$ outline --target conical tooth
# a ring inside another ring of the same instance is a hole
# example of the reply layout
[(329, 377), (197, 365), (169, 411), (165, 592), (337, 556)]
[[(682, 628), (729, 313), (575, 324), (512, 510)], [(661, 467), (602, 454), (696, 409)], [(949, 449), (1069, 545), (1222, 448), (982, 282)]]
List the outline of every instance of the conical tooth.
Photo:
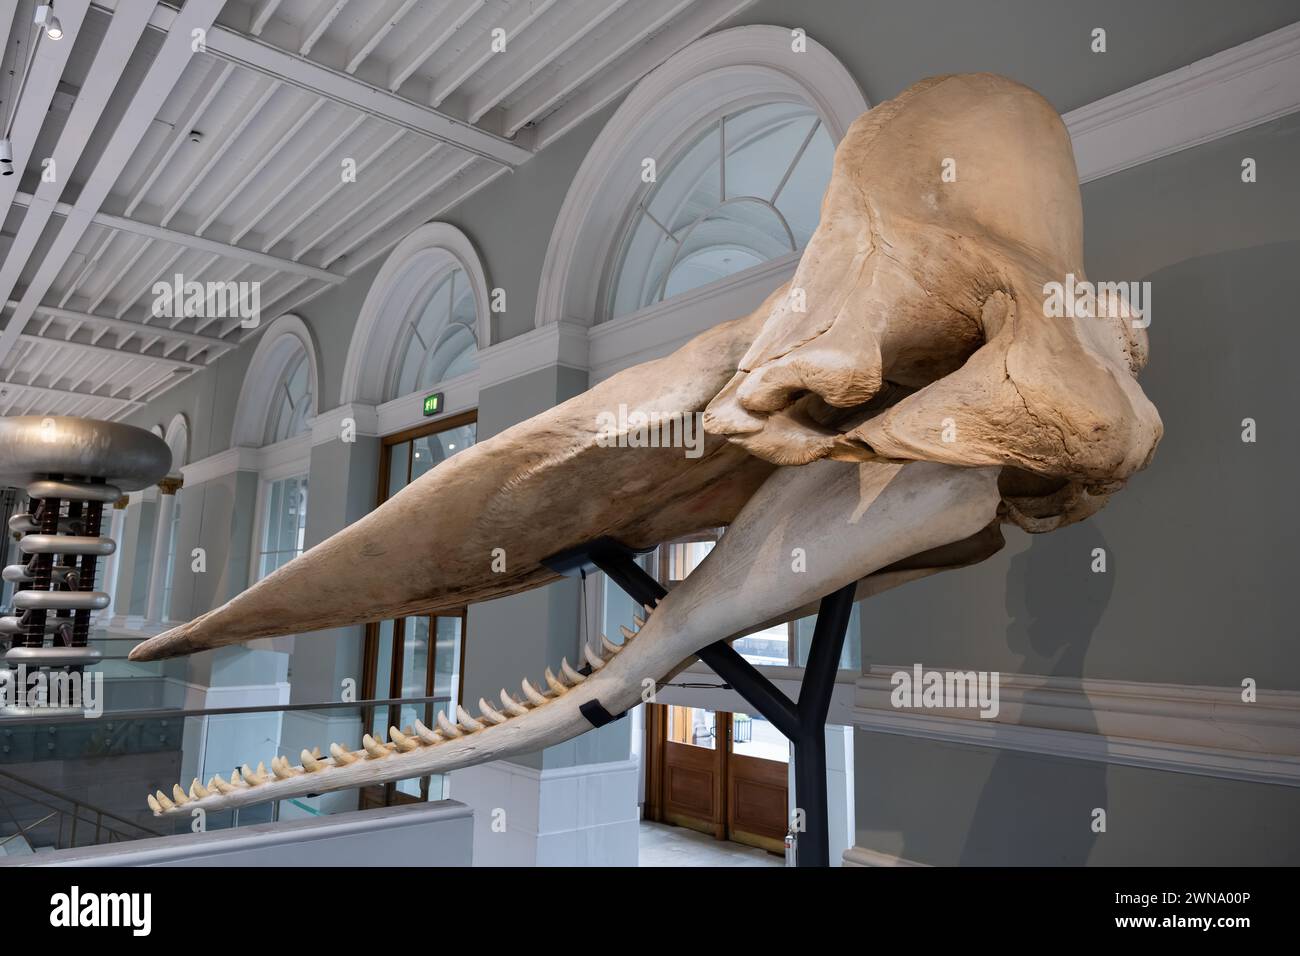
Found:
[(558, 680), (549, 667), (545, 671), (544, 677), (551, 691), (557, 696), (564, 694), (567, 690), (566, 686)]
[(522, 689), (525, 695), (532, 704), (539, 706), (547, 702), (547, 698), (533, 687), (525, 677), (522, 681)]
[(155, 793), (156, 801), (160, 804), (164, 811), (174, 809), (175, 806), (171, 800), (160, 790)]
[(198, 778), (194, 778), (189, 793), (190, 797), (196, 800), (205, 798), (210, 795), (210, 791), (202, 784)]
[(264, 782), (260, 771), (254, 771), (246, 764), (241, 767), (242, 776), (245, 783), (254, 788)]
[(301, 762), (303, 767), (306, 772), (311, 773), (319, 771), (322, 766), (318, 759), (313, 753), (303, 749), (300, 755)]
[(173, 785), (173, 789), (172, 798), (174, 803), (179, 806), (183, 805), (189, 801), (189, 797), (179, 783)]
[(272, 760), (272, 771), (278, 779), (287, 779), (295, 775), (286, 757), (281, 756)]
[(484, 698), (480, 698), (479, 705), (481, 716), (488, 722), (492, 724), (501, 724), (507, 721), (507, 717), (490, 706)]
[(256, 772), (256, 775), (260, 778), (260, 782), (264, 782), (267, 776), (267, 769), (264, 763), (259, 761)]
[(396, 748), (399, 752), (408, 752), (419, 749), (420, 744), (410, 736), (394, 727), (390, 727), (389, 735)]
[(639, 614), (633, 613), (632, 617), (637, 630), (642, 629), (645, 625), (645, 621)]
[(226, 781), (218, 774), (215, 774), (209, 784), (214, 787), (222, 794), (229, 794), (235, 790), (234, 786)]
[(459, 725), (464, 727), (471, 731), (479, 731), (484, 729), (484, 725), (479, 721), (472, 717), (459, 703), (456, 708)]
[[(251, 786), (246, 780), (241, 777), (241, 772), (237, 769), (232, 772), (230, 780), (231, 786), (237, 788)], [(245, 765), (245, 770), (248, 770)]]
[(632, 640), (635, 636), (635, 633), (629, 629), (624, 625), (619, 625), (619, 629), (624, 639), (625, 643)]
[(388, 753), (387, 749), (376, 741), (370, 734), (364, 734), (362, 744), (367, 754), (370, 759), (376, 759), (386, 757)]
[(512, 716), (522, 716), (527, 713), (527, 708), (512, 698), (503, 687), (500, 693), (500, 698), (507, 713)]
[(158, 815), (162, 814), (163, 810), (161, 805), (153, 794), (148, 794), (146, 799), (149, 806), (155, 815)]
[(653, 612), (654, 606), (648, 603), (643, 605), (645, 612), (646, 619), (648, 619)]
[(322, 752), (319, 746), (313, 747), (311, 752), (312, 756), (318, 760), (322, 759)]
[(414, 728), (417, 736), (427, 745), (435, 745), (442, 742), (444, 738), (439, 734), (431, 730), (418, 719), (414, 721)]
[(463, 731), (451, 723), (444, 712), (439, 711), (436, 719), (439, 729), (444, 736), (450, 738), (455, 738), (463, 735)]
[(621, 651), (622, 647), (612, 642), (602, 633), (600, 637), (603, 653), (608, 657), (612, 657)]
[(599, 670), (605, 666), (604, 660), (594, 651), (590, 645), (584, 643), (583, 648), (584, 656), (594, 672)]
[(329, 749), (336, 766), (346, 766), (352, 763), (358, 758), (351, 752), (344, 749), (339, 743), (331, 743)]
[(566, 659), (562, 659), (561, 667), (562, 673), (570, 685), (574, 686), (586, 680), (586, 676), (573, 668)]

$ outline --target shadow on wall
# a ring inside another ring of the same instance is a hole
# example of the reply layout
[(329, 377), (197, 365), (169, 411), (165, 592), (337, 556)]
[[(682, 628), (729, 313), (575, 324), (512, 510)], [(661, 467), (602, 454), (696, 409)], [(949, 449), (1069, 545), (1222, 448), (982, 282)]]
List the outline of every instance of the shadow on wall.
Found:
[[(1085, 672), (1085, 657), (1113, 592), (1114, 557), (1097, 523), (1085, 521), (1053, 533), (1033, 536), (1031, 546), (1011, 559), (1006, 580), (1005, 604), (1009, 622), (1005, 633), (1009, 650), (1025, 663), (1017, 670), (1071, 678)], [(1097, 839), (1090, 826), (1094, 808), (1107, 806), (1106, 765), (1098, 762), (1076, 765), (1063, 792), (1057, 792), (1053, 776), (1042, 777), (1043, 786), (1025, 789), (1024, 756), (1016, 751), (999, 751), (980, 794), (960, 860), (963, 865), (1035, 864), (1048, 865), (1085, 865)], [(1105, 555), (1105, 572), (1093, 572), (1094, 557), (1100, 552)], [(1089, 720), (1086, 732), (1096, 732), (1095, 722)]]

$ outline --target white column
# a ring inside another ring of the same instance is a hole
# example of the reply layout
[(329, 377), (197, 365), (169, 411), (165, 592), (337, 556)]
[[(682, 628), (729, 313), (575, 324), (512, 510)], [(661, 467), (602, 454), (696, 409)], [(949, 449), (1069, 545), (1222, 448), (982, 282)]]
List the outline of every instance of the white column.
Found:
[(107, 622), (114, 609), (116, 602), (116, 582), (121, 544), (121, 539), (125, 523), (126, 509), (130, 499), (126, 496), (122, 496), (113, 504), (110, 514), (109, 528), (100, 532), (114, 541), (114, 551), (105, 558), (102, 582), (102, 590), (110, 595), (110, 604), (108, 608), (98, 613), (97, 617), (101, 623)]
[(158, 481), (159, 495), (147, 606), (146, 622), (152, 624), (161, 623), (169, 539), (176, 503), (175, 494), (182, 484), (182, 478), (169, 477)]

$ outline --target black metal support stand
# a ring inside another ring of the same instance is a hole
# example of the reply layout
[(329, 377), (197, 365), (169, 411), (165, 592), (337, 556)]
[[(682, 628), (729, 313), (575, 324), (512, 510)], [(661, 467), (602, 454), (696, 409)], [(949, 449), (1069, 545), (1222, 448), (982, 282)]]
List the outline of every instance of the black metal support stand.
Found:
[[(697, 655), (791, 741), (794, 746), (796, 805), (802, 813), (802, 830), (797, 837), (797, 865), (803, 867), (829, 866), (829, 828), (827, 805), (825, 723), (857, 585), (852, 582), (822, 599), (797, 704), (792, 702), (724, 639), (701, 650)], [(638, 604), (654, 606), (668, 591), (635, 562), (635, 552), (607, 536), (549, 558), (543, 563), (560, 574), (584, 575), (591, 569), (600, 569)]]

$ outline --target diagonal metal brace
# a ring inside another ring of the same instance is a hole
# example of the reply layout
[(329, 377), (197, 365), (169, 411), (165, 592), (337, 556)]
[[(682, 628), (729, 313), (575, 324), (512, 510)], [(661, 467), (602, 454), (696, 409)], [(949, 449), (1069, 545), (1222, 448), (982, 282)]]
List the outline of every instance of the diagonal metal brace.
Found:
[[(829, 825), (827, 807), (825, 724), (857, 585), (853, 581), (822, 599), (797, 704), (791, 701), (724, 639), (699, 651), (697, 656), (737, 691), (756, 710), (792, 742), (795, 754), (796, 806), (803, 811), (804, 829), (798, 840), (797, 864), (802, 867), (829, 866)], [(604, 537), (550, 557), (542, 563), (559, 573), (582, 577), (598, 568), (639, 605), (655, 606), (668, 591), (635, 561), (636, 551), (611, 538)]]

